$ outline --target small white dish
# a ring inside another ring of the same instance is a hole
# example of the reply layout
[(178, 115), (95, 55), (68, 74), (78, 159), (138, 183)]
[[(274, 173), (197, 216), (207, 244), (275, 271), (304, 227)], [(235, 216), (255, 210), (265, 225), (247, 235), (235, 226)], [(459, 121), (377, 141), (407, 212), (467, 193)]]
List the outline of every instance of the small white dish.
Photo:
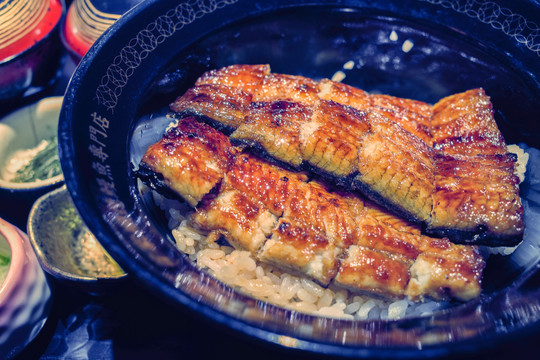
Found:
[(0, 186), (4, 188), (17, 190), (18, 189), (39, 188), (57, 183), (63, 180), (62, 174), (43, 180), (28, 182), (15, 182), (8, 178), (7, 175), (10, 160), (19, 152), (38, 147), (42, 140), (50, 139), (57, 136), (58, 122), (59, 115), (62, 104), (63, 96), (45, 98), (33, 104), (17, 110), (3, 118), (0, 122), (0, 170)]
[(24, 182), (17, 182), (12, 180), (14, 168), (12, 161), (14, 157), (22, 157), (37, 148), (43, 140), (47, 141), (57, 136), (58, 123), (60, 110), (62, 105), (63, 97), (59, 96), (43, 99), (33, 104), (14, 111), (0, 120), (0, 216), (13, 223), (22, 227), (29, 210), (35, 200), (42, 195), (63, 184), (64, 178), (61, 170), (55, 176), (36, 181)]

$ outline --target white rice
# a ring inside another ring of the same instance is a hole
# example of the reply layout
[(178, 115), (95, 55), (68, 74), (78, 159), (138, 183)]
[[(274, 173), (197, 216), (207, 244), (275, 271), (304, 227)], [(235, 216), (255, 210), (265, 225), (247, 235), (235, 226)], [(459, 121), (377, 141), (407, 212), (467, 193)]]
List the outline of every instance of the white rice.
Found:
[[(358, 295), (343, 289), (331, 287), (325, 288), (311, 280), (282, 271), (274, 266), (257, 261), (250, 252), (235, 249), (227, 244), (218, 243), (219, 237), (202, 232), (194, 227), (189, 221), (189, 213), (193, 211), (189, 205), (163, 197), (156, 192), (152, 192), (156, 204), (166, 213), (169, 220), (168, 225), (179, 249), (200, 267), (225, 283), (246, 294), (273, 304), (305, 313), (327, 317), (350, 319), (398, 319), (413, 316), (429, 316), (435, 311), (447, 307), (449, 302), (428, 300), (416, 303), (408, 299), (397, 300), (389, 300), (367, 295)], [(516, 153), (518, 157), (517, 174), (523, 182), (528, 156), (518, 145), (510, 145), (509, 151)], [(494, 253), (504, 255), (511, 255), (518, 246), (512, 248), (504, 247), (483, 249), (486, 256)]]
[(165, 198), (153, 191), (154, 200), (167, 215), (172, 234), (180, 251), (184, 253), (201, 268), (225, 283), (246, 294), (273, 304), (305, 313), (327, 317), (350, 319), (398, 319), (414, 315), (426, 315), (435, 310), (447, 307), (447, 303), (428, 300), (422, 303), (415, 303), (407, 299), (391, 300), (365, 295), (354, 294), (346, 290), (330, 286), (326, 288), (309, 279), (287, 273), (274, 266), (257, 261), (249, 251), (237, 250), (227, 244), (217, 243), (218, 237), (198, 230), (191, 224), (188, 218), (191, 208), (185, 204)]
[(520, 180), (520, 182), (523, 182), (525, 178), (526, 168), (529, 158), (529, 154), (522, 149), (519, 145), (512, 144), (507, 146), (508, 152), (513, 153), (517, 155), (517, 160), (515, 172), (518, 177)]

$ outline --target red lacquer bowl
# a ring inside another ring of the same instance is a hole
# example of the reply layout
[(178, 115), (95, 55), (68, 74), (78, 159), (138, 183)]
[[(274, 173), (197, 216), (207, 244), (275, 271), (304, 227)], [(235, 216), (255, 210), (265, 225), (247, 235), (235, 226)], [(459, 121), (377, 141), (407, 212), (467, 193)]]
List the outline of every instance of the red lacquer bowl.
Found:
[(61, 37), (64, 45), (77, 63), (83, 57), (93, 44), (101, 35), (107, 29), (124, 13), (142, 0), (118, 0), (114, 1), (104, 0), (74, 0), (67, 11), (66, 18), (61, 31)]
[(0, 105), (17, 98), (23, 98), (39, 92), (53, 83), (56, 76), (56, 71), (59, 65), (62, 47), (58, 35), (58, 30), (64, 7), (63, 3), (59, 0), (0, 0)]

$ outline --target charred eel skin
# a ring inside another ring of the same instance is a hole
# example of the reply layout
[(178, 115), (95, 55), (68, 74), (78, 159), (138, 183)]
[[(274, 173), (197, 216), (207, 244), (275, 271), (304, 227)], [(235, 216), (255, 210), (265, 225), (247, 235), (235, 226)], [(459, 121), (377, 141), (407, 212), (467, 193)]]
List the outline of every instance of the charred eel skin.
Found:
[(326, 286), (330, 283), (357, 292), (366, 292), (394, 298), (408, 297), (418, 301), (426, 297), (437, 299), (453, 298), (465, 301), (477, 297), (481, 291), (481, 277), (485, 265), (477, 247), (453, 244), (447, 239), (432, 238), (421, 234), (419, 228), (355, 194), (332, 190), (328, 184), (311, 178), (304, 172), (292, 171), (266, 161), (232, 144), (226, 135), (192, 117), (186, 117), (168, 131), (162, 139), (148, 148), (139, 166), (141, 179), (159, 191), (165, 188), (184, 199), (195, 208), (191, 221), (201, 228), (224, 236), (234, 247), (250, 251), (261, 261), (273, 264), (283, 269), (309, 277)]
[(289, 166), (317, 173), (349, 190), (359, 191), (381, 205), (412, 222), (421, 223), (428, 234), (448, 237), (456, 243), (479, 244), (490, 246), (513, 246), (521, 241), (524, 229), (523, 208), (519, 194), (519, 181), (514, 172), (516, 157), (507, 152), (504, 140), (494, 120), (492, 105), (489, 98), (482, 89), (474, 89), (442, 99), (433, 106), (419, 101), (383, 95), (371, 95), (360, 89), (326, 79), (319, 81), (300, 76), (271, 73), (268, 65), (234, 65), (204, 73), (193, 87), (171, 104), (171, 110), (183, 116), (195, 115), (227, 134), (234, 144), (245, 144)]

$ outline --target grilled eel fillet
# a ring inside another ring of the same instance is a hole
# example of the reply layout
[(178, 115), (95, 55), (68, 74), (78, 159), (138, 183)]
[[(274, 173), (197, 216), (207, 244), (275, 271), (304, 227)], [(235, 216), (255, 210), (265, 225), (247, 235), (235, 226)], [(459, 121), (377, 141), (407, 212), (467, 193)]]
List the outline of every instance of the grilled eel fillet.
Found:
[(494, 121), (491, 102), (482, 89), (472, 90), (443, 99), (433, 106), (419, 101), (383, 95), (370, 95), (359, 89), (326, 79), (317, 81), (305, 77), (270, 73), (269, 65), (235, 65), (221, 69), (209, 71), (201, 76), (193, 87), (171, 105), (171, 110), (184, 115), (197, 115), (227, 134), (234, 143), (243, 143), (258, 148), (271, 157), (300, 169), (309, 169), (351, 190), (359, 190), (371, 199), (410, 221), (423, 223), (428, 234), (448, 237), (456, 243), (481, 244), (492, 246), (512, 246), (521, 241), (524, 228), (523, 209), (519, 195), (519, 179), (514, 174), (515, 155), (507, 152), (504, 140)]
[(139, 166), (138, 177), (155, 189), (169, 189), (196, 208), (191, 220), (200, 228), (223, 235), (233, 247), (249, 250), (260, 260), (309, 277), (324, 285), (330, 283), (359, 292), (367, 292), (392, 297), (409, 297), (417, 301), (425, 297), (437, 299), (454, 298), (465, 301), (477, 297), (481, 291), (481, 276), (485, 264), (476, 246), (455, 245), (445, 238), (432, 238), (422, 235), (417, 227), (354, 194), (330, 191), (327, 185), (319, 181), (309, 179), (305, 172), (291, 171), (256, 157), (233, 145), (228, 137), (214, 128), (191, 117), (186, 117), (175, 127), (170, 128), (161, 140), (148, 148)]

